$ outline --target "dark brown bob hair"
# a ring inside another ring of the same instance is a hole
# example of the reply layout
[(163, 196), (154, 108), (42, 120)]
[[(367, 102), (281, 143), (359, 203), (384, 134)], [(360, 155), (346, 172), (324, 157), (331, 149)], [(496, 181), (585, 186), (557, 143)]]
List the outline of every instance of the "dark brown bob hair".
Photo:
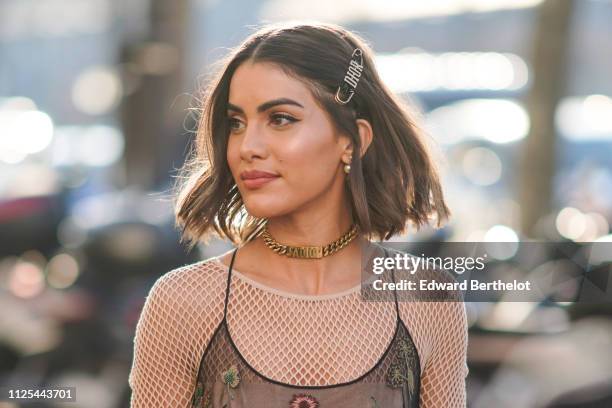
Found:
[[(418, 229), (435, 215), (438, 227), (451, 214), (444, 201), (437, 169), (425, 142), (424, 134), (415, 123), (413, 114), (382, 82), (375, 68), (372, 51), (365, 40), (337, 25), (321, 23), (285, 23), (265, 26), (252, 34), (225, 59), (221, 61), (221, 68), (205, 89), (198, 120), (195, 148), (183, 167), (175, 185), (175, 214), (177, 223), (182, 229), (182, 240), (190, 239), (192, 248), (201, 239), (207, 239), (213, 231), (222, 238), (228, 238), (235, 244), (247, 242), (257, 236), (266, 220), (248, 214), (227, 163), (226, 153), (228, 141), (227, 107), (230, 83), (235, 70), (245, 61), (274, 63), (288, 74), (307, 85), (318, 103), (327, 113), (337, 130), (351, 138), (355, 153), (361, 150), (356, 118), (367, 119), (373, 128), (373, 140), (363, 157), (354, 154), (346, 185), (353, 218), (362, 233), (373, 239), (388, 239), (394, 234), (404, 232), (409, 221)], [(348, 104), (342, 105), (334, 100), (335, 91), (342, 82), (355, 47), (362, 49), (364, 68), (354, 95)]]

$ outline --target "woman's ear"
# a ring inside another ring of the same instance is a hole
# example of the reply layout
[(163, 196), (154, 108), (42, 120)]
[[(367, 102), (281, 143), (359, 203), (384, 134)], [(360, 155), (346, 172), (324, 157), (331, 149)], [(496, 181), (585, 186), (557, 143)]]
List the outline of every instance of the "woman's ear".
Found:
[(360, 158), (364, 155), (371, 143), (373, 138), (373, 130), (371, 124), (367, 120), (363, 119), (357, 119), (356, 122), (358, 129), (360, 139), (361, 143), (361, 147)]
[[(357, 119), (356, 122), (360, 139), (361, 148), (360, 155), (361, 158), (364, 155), (371, 143), (373, 138), (373, 132), (372, 128), (370, 124), (367, 120), (363, 119)], [(346, 143), (342, 155), (342, 160), (345, 164), (349, 164), (352, 162), (353, 150), (353, 145), (348, 137), (344, 138)]]
[(344, 164), (351, 164), (352, 160), (353, 151), (353, 147), (352, 143), (349, 142), (345, 147), (344, 151), (343, 151), (341, 159)]

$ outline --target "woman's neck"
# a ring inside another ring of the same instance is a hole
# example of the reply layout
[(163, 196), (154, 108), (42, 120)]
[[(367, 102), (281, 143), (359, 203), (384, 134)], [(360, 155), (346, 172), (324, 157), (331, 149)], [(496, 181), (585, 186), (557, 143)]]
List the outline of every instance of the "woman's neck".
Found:
[(267, 226), (268, 231), (275, 240), (283, 244), (293, 246), (321, 246), (326, 245), (338, 239), (350, 229), (353, 223), (350, 205), (346, 201), (346, 197), (335, 200), (318, 200), (288, 214), (275, 217), (268, 219)]
[(318, 259), (310, 259), (292, 258), (277, 254), (267, 247), (260, 237), (240, 248), (237, 255), (235, 266), (237, 270), (266, 285), (287, 292), (309, 295), (319, 295), (336, 293), (344, 291), (357, 285), (362, 281), (361, 269), (361, 259), (364, 247), (372, 244), (364, 237), (358, 236), (348, 245), (332, 255)]
[[(364, 246), (370, 242), (359, 233), (356, 237), (344, 247), (331, 255), (316, 259), (292, 258), (276, 253), (265, 244), (261, 236), (246, 244), (237, 252), (236, 269), (251, 274), (253, 278), (273, 287), (289, 292), (313, 295), (335, 293), (354, 287), (361, 281), (361, 258)], [(326, 195), (325, 199), (314, 200), (301, 208), (296, 209), (289, 214), (268, 218), (268, 231), (274, 240), (281, 244), (292, 246), (325, 246), (337, 240), (351, 228), (353, 222), (350, 206), (344, 197), (330, 198)]]
[(276, 219), (268, 220), (268, 224), (267, 229), (271, 236), (279, 243), (292, 246), (323, 246), (333, 242), (349, 231), (353, 223), (347, 215), (341, 219), (328, 219), (328, 217), (320, 217), (317, 219), (307, 220), (303, 219), (299, 220), (294, 218), (290, 219)]

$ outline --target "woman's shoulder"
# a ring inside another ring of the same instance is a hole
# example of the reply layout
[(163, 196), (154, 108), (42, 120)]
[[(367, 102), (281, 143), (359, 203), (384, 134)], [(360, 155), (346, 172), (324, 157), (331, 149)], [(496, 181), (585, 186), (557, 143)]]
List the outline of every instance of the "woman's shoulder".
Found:
[(227, 271), (216, 258), (211, 258), (174, 268), (158, 278), (149, 291), (138, 322), (134, 339), (135, 355), (130, 377), (131, 387), (143, 395), (151, 391), (147, 387), (151, 384), (167, 385), (172, 384), (178, 389), (182, 389), (187, 396), (199, 366), (200, 357), (213, 337), (216, 329), (222, 320)]
[(148, 297), (153, 297), (175, 307), (194, 308), (200, 309), (203, 304), (208, 304), (209, 308), (214, 303), (223, 302), (227, 282), (228, 268), (220, 261), (221, 255), (177, 267), (165, 273), (156, 280), (149, 293)]
[[(443, 268), (429, 267), (420, 264), (414, 270), (396, 269), (394, 273), (396, 282), (413, 282), (417, 290), (397, 289), (397, 294), (400, 317), (409, 329), (415, 342), (423, 363), (422, 370), (435, 352), (446, 347), (445, 341), (462, 342), (467, 340), (467, 325), (466, 312), (462, 292), (453, 286), (457, 281), (452, 271)], [(387, 248), (390, 256), (394, 257), (398, 255), (416, 260), (419, 256), (394, 248)], [(441, 289), (431, 289), (419, 290), (420, 281), (437, 283), (448, 287)]]

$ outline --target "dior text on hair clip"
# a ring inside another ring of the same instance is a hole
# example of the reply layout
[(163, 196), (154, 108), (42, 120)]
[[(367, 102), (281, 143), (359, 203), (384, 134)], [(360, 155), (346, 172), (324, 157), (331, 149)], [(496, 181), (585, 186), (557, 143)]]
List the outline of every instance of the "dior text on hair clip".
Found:
[(335, 100), (341, 104), (347, 104), (351, 99), (354, 94), (363, 69), (363, 53), (360, 48), (356, 48), (353, 52), (351, 58), (347, 72), (341, 85), (339, 86), (335, 95)]

